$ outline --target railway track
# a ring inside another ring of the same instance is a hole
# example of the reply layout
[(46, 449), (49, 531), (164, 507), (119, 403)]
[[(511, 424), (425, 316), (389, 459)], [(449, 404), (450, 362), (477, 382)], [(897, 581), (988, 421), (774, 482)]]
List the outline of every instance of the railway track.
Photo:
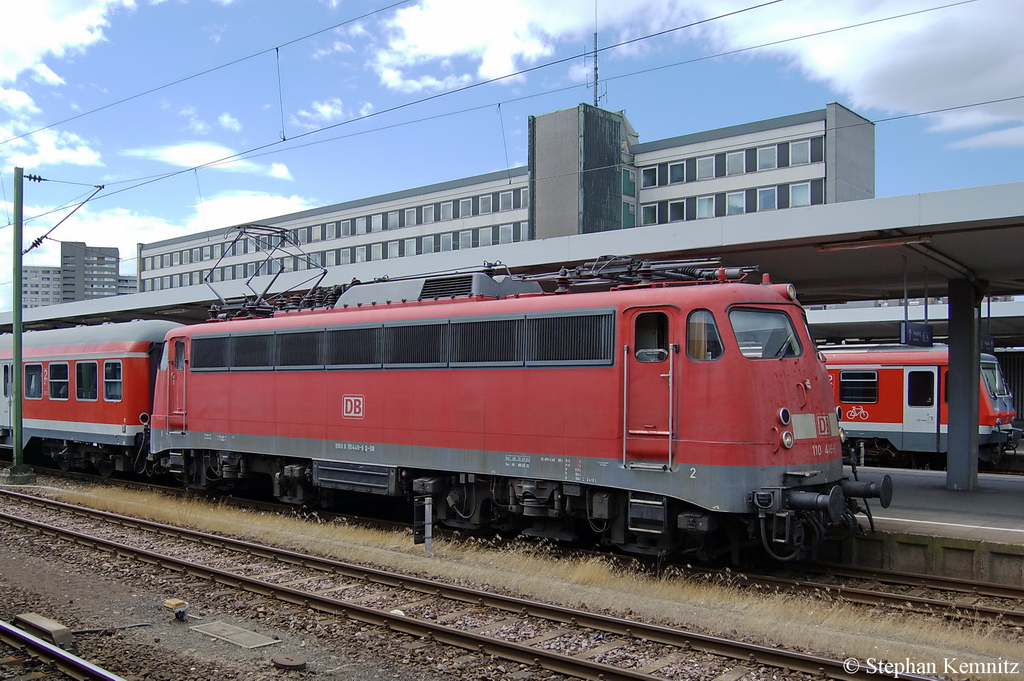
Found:
[[(998, 622), (1024, 627), (1024, 588), (926, 575), (865, 569), (848, 566), (802, 564), (789, 575), (707, 569), (685, 565), (671, 565), (686, 577), (708, 580), (739, 587), (790, 593), (950, 618)], [(39, 469), (39, 473), (92, 483), (114, 485), (181, 496), (195, 496), (195, 492), (145, 483), (49, 469)], [(317, 515), (320, 520), (340, 520), (386, 530), (408, 529), (410, 524), (318, 511)], [(293, 507), (281, 504), (235, 497), (217, 497), (218, 502), (262, 511), (304, 515)], [(621, 563), (652, 571), (664, 569), (664, 564), (653, 567), (639, 559), (621, 556)], [(569, 550), (578, 555), (588, 551)]]
[(46, 665), (47, 669), (30, 672), (34, 676), (18, 676), (17, 678), (57, 679), (58, 677), (50, 673), (51, 669), (63, 674), (62, 678), (75, 679), (79, 681), (126, 681), (122, 677), (99, 667), (4, 621), (0, 621), (0, 640), (16, 652), (5, 666), (15, 663), (22, 667), (25, 663), (35, 662), (39, 665)]
[[(856, 677), (841, 661), (541, 603), (363, 567), (4, 491), (0, 496), (4, 510), (0, 522), (57, 537), (256, 593), (268, 598), (410, 635), (424, 642), (438, 642), (580, 678), (613, 680), (679, 678), (687, 669), (699, 669), (713, 676), (755, 668), (853, 681)], [(923, 679), (928, 677), (900, 674), (900, 678)]]
[(1024, 626), (1024, 588), (1020, 587), (917, 574), (862, 569), (837, 565), (806, 565), (796, 570), (801, 576), (780, 576), (750, 572), (744, 573), (688, 567), (683, 568), (684, 574), (719, 583), (748, 588), (798, 594), (871, 606), (877, 606), (949, 618), (999, 622), (1015, 626)]

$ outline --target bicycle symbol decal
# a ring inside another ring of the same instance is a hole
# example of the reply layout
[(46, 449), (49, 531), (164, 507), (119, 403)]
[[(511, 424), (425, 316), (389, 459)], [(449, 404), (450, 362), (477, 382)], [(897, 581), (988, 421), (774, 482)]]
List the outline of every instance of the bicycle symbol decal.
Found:
[(867, 420), (869, 417), (869, 412), (861, 406), (858, 405), (851, 408), (846, 414), (847, 420), (852, 420), (859, 418), (862, 420)]

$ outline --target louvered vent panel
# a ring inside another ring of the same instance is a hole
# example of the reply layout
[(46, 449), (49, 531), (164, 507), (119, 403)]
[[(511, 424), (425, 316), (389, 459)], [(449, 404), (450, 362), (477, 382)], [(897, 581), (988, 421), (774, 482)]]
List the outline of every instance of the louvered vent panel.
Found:
[(426, 299), (450, 297), (468, 296), (472, 294), (472, 289), (473, 279), (472, 275), (427, 279), (424, 283), (420, 295), (420, 299)]
[(535, 318), (527, 320), (527, 335), (529, 339), (528, 361), (542, 362), (593, 363), (613, 360), (614, 320), (613, 315), (578, 315), (576, 316)]
[(451, 363), (499, 363), (522, 362), (521, 343), (521, 331), (523, 320), (510, 319), (452, 324), (452, 348)]

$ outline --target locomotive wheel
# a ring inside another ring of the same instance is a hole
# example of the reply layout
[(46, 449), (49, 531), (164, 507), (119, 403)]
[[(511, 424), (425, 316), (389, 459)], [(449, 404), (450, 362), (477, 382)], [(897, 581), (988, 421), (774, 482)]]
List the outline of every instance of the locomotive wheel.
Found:
[(67, 472), (71, 469), (71, 461), (70, 457), (64, 456), (59, 456), (55, 459), (60, 470)]
[(110, 460), (103, 460), (96, 463), (98, 471), (101, 477), (108, 478), (112, 475), (115, 469), (114, 462)]

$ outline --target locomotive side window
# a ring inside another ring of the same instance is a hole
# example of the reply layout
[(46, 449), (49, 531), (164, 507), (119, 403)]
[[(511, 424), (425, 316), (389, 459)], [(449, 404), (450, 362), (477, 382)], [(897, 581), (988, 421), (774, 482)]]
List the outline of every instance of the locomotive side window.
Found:
[(929, 407), (934, 405), (934, 373), (930, 371), (910, 371), (907, 376), (907, 402), (909, 406), (924, 407)]
[(25, 397), (28, 399), (42, 399), (42, 377), (43, 373), (41, 364), (26, 364), (24, 368), (25, 376)]
[(121, 401), (123, 395), (122, 374), (122, 364), (120, 360), (104, 362), (104, 399), (107, 401)]
[(878, 403), (878, 372), (873, 371), (841, 371), (839, 382), (839, 401), (845, 403)]
[(662, 362), (668, 358), (668, 317), (664, 312), (657, 311), (638, 314), (635, 319), (634, 336), (635, 355), (637, 360), (641, 362)]
[(65, 400), (69, 399), (69, 367), (67, 363), (50, 363), (48, 368), (49, 372), (49, 398), (57, 400)]
[(95, 362), (76, 362), (76, 399), (90, 401), (97, 400), (98, 396), (98, 364)]
[(716, 360), (723, 354), (724, 349), (713, 314), (707, 310), (695, 310), (689, 314), (687, 329), (687, 354), (690, 359), (700, 361)]
[(749, 359), (779, 359), (799, 356), (803, 351), (790, 317), (785, 312), (759, 309), (735, 308), (729, 314), (731, 324), (742, 354)]

